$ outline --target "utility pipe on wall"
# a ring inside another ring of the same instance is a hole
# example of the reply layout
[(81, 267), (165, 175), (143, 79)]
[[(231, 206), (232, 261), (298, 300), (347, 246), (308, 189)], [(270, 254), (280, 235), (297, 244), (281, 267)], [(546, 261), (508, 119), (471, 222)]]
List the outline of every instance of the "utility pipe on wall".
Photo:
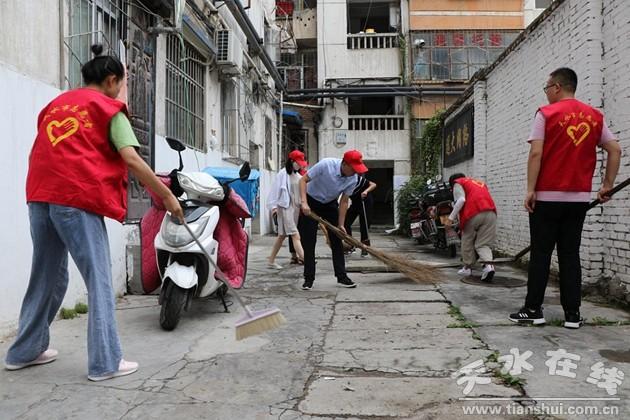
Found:
[(254, 27), (239, 1), (233, 0), (225, 0), (224, 3), (228, 8), (243, 31), (252, 47), (256, 50), (266, 68), (274, 80), (277, 89), (284, 91), (286, 90), (284, 83), (274, 64), (262, 45), (263, 41), (258, 35)]

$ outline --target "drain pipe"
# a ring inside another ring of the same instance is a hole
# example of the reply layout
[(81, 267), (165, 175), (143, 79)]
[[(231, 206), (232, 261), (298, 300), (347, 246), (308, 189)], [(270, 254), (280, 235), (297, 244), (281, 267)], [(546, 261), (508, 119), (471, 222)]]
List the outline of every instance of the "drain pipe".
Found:
[(242, 30), (247, 37), (248, 41), (258, 54), (263, 64), (274, 80), (277, 89), (283, 91), (287, 90), (284, 83), (274, 64), (269, 56), (262, 46), (263, 40), (258, 36), (257, 32), (239, 1), (233, 0), (225, 0), (224, 3), (229, 9)]

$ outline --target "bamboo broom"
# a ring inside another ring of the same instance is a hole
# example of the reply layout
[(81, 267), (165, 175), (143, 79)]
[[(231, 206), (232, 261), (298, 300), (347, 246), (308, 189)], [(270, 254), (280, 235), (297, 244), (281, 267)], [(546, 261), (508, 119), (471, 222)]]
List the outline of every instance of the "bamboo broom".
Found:
[(235, 328), (236, 340), (240, 340), (278, 327), (287, 321), (278, 308), (273, 308), (257, 311), (253, 311), (246, 305), (237, 291), (230, 285), (226, 275), (221, 271), (215, 262), (207, 252), (199, 240), (190, 228), (185, 219), (183, 222), (184, 226), (195, 242), (200, 249), (205, 255), (214, 268), (219, 278), (228, 288), (236, 298), (239, 303), (244, 309), (246, 313), (244, 317), (237, 321)]
[(326, 220), (311, 212), (309, 217), (322, 224), (328, 229), (328, 231), (333, 233), (341, 239), (358, 248), (362, 249), (375, 258), (379, 260), (395, 271), (405, 274), (411, 279), (419, 283), (434, 283), (438, 281), (437, 271), (434, 267), (412, 261), (406, 260), (400, 257), (380, 251), (364, 244), (346, 233)]

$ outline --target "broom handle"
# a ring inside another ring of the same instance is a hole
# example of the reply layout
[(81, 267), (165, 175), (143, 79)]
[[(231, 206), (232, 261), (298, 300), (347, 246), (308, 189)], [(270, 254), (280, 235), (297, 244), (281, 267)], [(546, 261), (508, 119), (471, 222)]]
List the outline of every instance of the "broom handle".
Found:
[(368, 223), (365, 206), (365, 201), (362, 197), (361, 203), (362, 205), (363, 215), (363, 219), (365, 224), (365, 228), (368, 242), (369, 240), (369, 230)]
[[(612, 197), (616, 193), (630, 184), (630, 177), (624, 181), (620, 183), (609, 191), (605, 196)], [(513, 258), (515, 262), (531, 250), (531, 244), (516, 254)], [(595, 199), (588, 205), (587, 211), (595, 207), (600, 203), (599, 199)]]
[(222, 271), (208, 253), (203, 246), (197, 237), (192, 231), (187, 222), (184, 219), (183, 222), (184, 226), (202, 252), (206, 256), (210, 263), (215, 269), (215, 273), (219, 273), (219, 280), (224, 283), (233, 294), (236, 298), (239, 303), (244, 309), (249, 317), (253, 317), (252, 313), (248, 306), (246, 305), (237, 291), (230, 285), (226, 275)]
[(367, 251), (367, 246), (346, 233), (340, 229), (329, 222), (323, 219), (313, 212), (311, 211), (308, 216), (318, 222), (323, 224), (340, 238), (354, 246), (355, 246)]

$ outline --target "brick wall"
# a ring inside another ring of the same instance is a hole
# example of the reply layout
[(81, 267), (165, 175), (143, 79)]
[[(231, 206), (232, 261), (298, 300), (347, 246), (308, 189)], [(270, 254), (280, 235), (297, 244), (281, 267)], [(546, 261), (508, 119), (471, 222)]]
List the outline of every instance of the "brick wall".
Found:
[[(547, 103), (542, 89), (550, 72), (559, 67), (568, 66), (577, 72), (579, 79), (577, 98), (604, 111), (608, 124), (619, 139), (624, 152), (618, 182), (630, 177), (630, 165), (626, 151), (630, 146), (630, 119), (626, 116), (630, 105), (630, 87), (628, 75), (630, 64), (630, 47), (627, 42), (630, 35), (630, 2), (622, 0), (561, 0), (536, 24), (529, 28), (506, 56), (480, 80), (475, 83), (472, 94), (475, 105), (475, 157), (470, 161), (462, 163), (457, 167), (472, 169), (472, 175), (485, 179), (496, 201), (499, 215), (497, 249), (512, 255), (529, 244), (528, 217), (522, 205), (526, 184), (526, 169), (529, 146), (527, 140), (535, 112), (539, 106)], [(630, 207), (628, 191), (624, 191), (604, 207), (599, 207), (590, 211), (585, 224), (582, 246), (582, 264), (585, 283), (593, 283), (605, 278), (622, 285), (624, 290), (630, 290)], [(593, 190), (597, 191), (603, 174), (601, 164), (605, 155), (600, 151), (598, 167), (594, 175)], [(456, 168), (445, 168), (445, 178)]]

